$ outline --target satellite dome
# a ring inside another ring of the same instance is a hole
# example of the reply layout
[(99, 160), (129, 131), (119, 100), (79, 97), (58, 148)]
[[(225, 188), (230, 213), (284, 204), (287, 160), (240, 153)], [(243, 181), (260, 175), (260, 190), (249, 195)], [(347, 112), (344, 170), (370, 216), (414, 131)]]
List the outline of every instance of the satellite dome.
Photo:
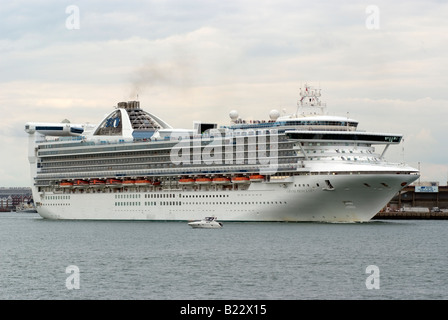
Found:
[(232, 110), (231, 112), (230, 110), (229, 117), (233, 120), (237, 120), (238, 118), (238, 112), (236, 110)]
[(279, 111), (274, 109), (270, 111), (269, 115), (270, 119), (275, 121), (276, 120), (277, 120), (280, 115)]

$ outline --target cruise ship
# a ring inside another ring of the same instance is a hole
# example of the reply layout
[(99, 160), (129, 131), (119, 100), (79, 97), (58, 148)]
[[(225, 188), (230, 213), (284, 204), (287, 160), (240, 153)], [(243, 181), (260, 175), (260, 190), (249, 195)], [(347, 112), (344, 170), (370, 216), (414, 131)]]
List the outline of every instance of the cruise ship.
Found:
[(54, 219), (137, 220), (187, 221), (201, 219), (205, 216), (216, 216), (221, 221), (267, 221), (366, 222), (375, 216), (400, 190), (419, 178), (419, 171), (403, 163), (393, 163), (386, 160), (385, 155), (390, 146), (400, 144), (403, 135), (358, 130), (358, 121), (350, 118), (327, 115), (325, 103), (321, 102), (321, 89), (305, 85), (300, 92), (295, 113), (289, 114), (272, 109), (267, 120), (243, 120), (235, 109), (229, 112), (229, 123), (220, 126), (216, 123), (195, 121), (189, 129), (174, 128), (158, 116), (141, 108), (140, 101), (119, 102), (115, 108), (96, 125), (85, 124), (29, 122), (24, 125), (29, 137), (28, 157), (30, 165), (32, 192), (37, 211), (43, 218)]

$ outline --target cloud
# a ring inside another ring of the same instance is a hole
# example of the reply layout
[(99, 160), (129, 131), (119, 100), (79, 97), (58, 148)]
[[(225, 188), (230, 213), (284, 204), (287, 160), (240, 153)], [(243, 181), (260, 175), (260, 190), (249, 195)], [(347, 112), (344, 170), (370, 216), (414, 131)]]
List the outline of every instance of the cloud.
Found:
[(422, 128), (417, 132), (413, 135), (410, 136), (411, 140), (416, 144), (421, 146), (425, 148), (433, 149), (437, 142), (437, 140), (433, 135), (430, 129), (428, 128)]
[[(20, 133), (26, 121), (58, 121), (67, 118), (74, 122), (96, 122), (118, 102), (136, 98), (137, 93), (141, 104), (174, 126), (190, 128), (193, 120), (217, 121), (227, 125), (229, 111), (236, 108), (243, 117), (266, 118), (272, 108), (295, 112), (299, 86), (306, 82), (322, 87), (329, 114), (346, 115), (358, 119), (362, 130), (404, 133), (405, 160), (411, 163), (426, 163), (433, 168), (445, 165), (448, 158), (447, 144), (444, 139), (448, 116), (447, 70), (448, 34), (448, 4), (438, 1), (415, 0), (404, 2), (376, 1), (380, 14), (380, 30), (368, 30), (365, 25), (367, 4), (356, 1), (210, 1), (76, 1), (81, 17), (79, 30), (69, 30), (64, 26), (68, 16), (64, 9), (74, 2), (45, 0), (38, 3), (23, 1), (6, 2), (0, 9), (0, 91), (0, 111), (8, 116), (0, 119), (1, 139), (5, 152), (18, 154), (19, 146), (26, 149)], [(3, 180), (6, 185), (19, 182), (28, 183), (28, 176), (19, 174), (16, 178)], [(392, 159), (403, 160), (402, 149), (388, 151)], [(11, 162), (2, 162), (0, 166), (14, 166)], [(429, 168), (425, 172), (438, 172)]]

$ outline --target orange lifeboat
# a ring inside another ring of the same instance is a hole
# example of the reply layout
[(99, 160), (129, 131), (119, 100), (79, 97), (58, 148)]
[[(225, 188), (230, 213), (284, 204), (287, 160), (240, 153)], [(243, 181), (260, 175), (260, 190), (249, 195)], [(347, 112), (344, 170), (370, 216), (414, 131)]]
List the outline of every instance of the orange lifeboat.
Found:
[(135, 185), (135, 180), (129, 179), (127, 180), (125, 180), (122, 182), (124, 186), (131, 186)]
[(257, 182), (265, 181), (264, 180), (265, 177), (262, 175), (251, 175), (250, 177), (250, 181)]
[(90, 181), (90, 185), (94, 187), (101, 187), (106, 185), (104, 184), (106, 184), (104, 180), (96, 179), (92, 179), (94, 180)]
[(191, 178), (183, 178), (179, 179), (179, 184), (184, 185), (190, 185), (195, 183), (195, 180)]
[(135, 185), (140, 186), (147, 186), (151, 184), (151, 181), (150, 181), (146, 179), (138, 179), (135, 181)]
[(89, 183), (87, 181), (83, 180), (79, 180), (81, 179), (77, 180), (76, 180), (73, 185), (75, 187), (79, 187), (81, 188), (89, 186)]
[(212, 182), (215, 184), (228, 184), (230, 183), (230, 179), (225, 177), (217, 177), (213, 178)]
[(247, 177), (234, 177), (233, 179), (232, 177), (232, 182), (236, 184), (245, 184), (250, 183), (250, 179)]
[(68, 188), (73, 187), (73, 182), (63, 181), (65, 182), (61, 182), (60, 185), (60, 187), (64, 188)]
[(198, 178), (194, 181), (198, 184), (209, 184), (213, 181), (209, 178), (203, 177), (202, 178)]
[(122, 182), (121, 180), (110, 178), (112, 179), (107, 179), (106, 181), (106, 185), (111, 186), (121, 186)]
[(161, 185), (161, 182), (157, 180), (155, 180), (150, 183), (155, 186)]

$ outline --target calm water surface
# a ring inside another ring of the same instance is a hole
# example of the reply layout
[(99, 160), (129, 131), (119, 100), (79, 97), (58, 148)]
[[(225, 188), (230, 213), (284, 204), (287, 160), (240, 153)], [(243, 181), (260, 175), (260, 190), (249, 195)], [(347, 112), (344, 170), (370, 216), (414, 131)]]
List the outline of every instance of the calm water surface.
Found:
[[(184, 222), (47, 221), (35, 214), (0, 213), (0, 299), (223, 299), (448, 299), (448, 248), (447, 239), (448, 221), (425, 221), (421, 220), (395, 221), (375, 221), (359, 224), (285, 223), (224, 223), (224, 229), (192, 229)], [(68, 290), (65, 282), (72, 274), (65, 271), (71, 264), (79, 268), (79, 289)], [(375, 281), (380, 289), (368, 289), (365, 282), (372, 273), (365, 270), (370, 265), (378, 266), (379, 275)]]

